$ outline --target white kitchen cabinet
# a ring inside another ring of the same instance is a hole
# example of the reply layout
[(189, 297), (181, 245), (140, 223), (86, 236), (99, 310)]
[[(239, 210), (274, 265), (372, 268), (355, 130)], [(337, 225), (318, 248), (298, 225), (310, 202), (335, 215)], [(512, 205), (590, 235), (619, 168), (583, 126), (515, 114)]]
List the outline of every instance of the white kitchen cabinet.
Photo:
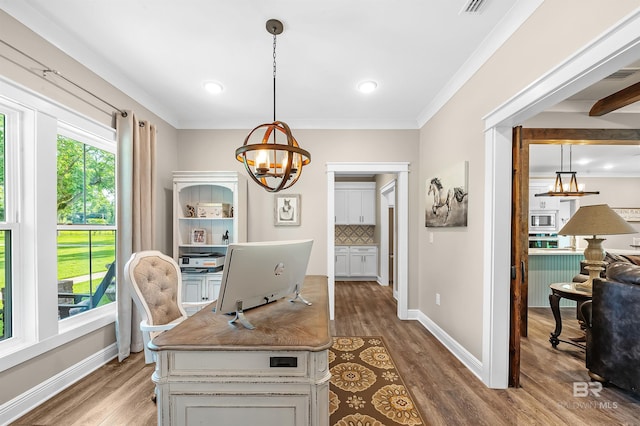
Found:
[(553, 183), (539, 184), (541, 183), (530, 183), (529, 190), (529, 210), (560, 210), (560, 197), (552, 197), (544, 196), (536, 197), (535, 194), (547, 192)]
[(350, 277), (373, 277), (377, 276), (377, 247), (367, 246), (349, 246), (349, 263)]
[(335, 248), (335, 277), (358, 278), (375, 278), (378, 274), (377, 270), (378, 256), (376, 246), (340, 246)]
[(335, 276), (340, 276), (340, 277), (349, 275), (349, 246), (336, 246), (335, 249), (335, 268), (334, 272)]
[[(221, 268), (203, 264), (202, 259), (212, 259), (212, 255), (225, 255), (229, 243), (242, 242), (246, 241), (246, 191), (246, 179), (236, 172), (196, 171), (178, 171), (173, 173), (173, 213), (174, 219), (173, 258), (181, 265), (183, 285), (182, 297), (184, 302), (213, 301), (217, 298), (222, 276)], [(189, 309), (188, 313), (193, 314), (195, 309)]]
[(335, 212), (335, 225), (345, 225), (349, 224), (347, 204), (348, 204), (347, 196), (349, 191), (342, 189), (336, 189), (334, 198)]
[(338, 225), (375, 225), (376, 221), (375, 206), (375, 182), (336, 182), (335, 191), (335, 223)]

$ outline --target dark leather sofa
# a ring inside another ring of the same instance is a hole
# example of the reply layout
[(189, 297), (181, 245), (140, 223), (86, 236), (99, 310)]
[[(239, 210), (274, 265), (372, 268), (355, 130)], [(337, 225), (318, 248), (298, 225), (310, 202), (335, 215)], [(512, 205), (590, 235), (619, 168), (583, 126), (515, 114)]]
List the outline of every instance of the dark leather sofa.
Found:
[[(606, 252), (604, 260), (605, 264), (605, 268), (601, 272), (600, 276), (605, 279), (606, 275), (606, 266), (618, 262), (631, 263), (636, 265), (640, 265), (640, 255), (631, 255), (627, 254), (625, 255)], [(577, 275), (573, 277), (572, 282), (585, 282), (589, 277), (589, 273), (586, 269), (587, 264), (584, 260), (580, 262), (580, 271)]]
[(581, 306), (581, 312), (585, 320), (587, 337), (586, 356), (586, 366), (592, 379), (608, 382), (621, 388), (640, 393), (640, 266), (625, 262), (616, 262), (608, 265), (606, 279), (594, 279), (592, 301), (586, 302)]

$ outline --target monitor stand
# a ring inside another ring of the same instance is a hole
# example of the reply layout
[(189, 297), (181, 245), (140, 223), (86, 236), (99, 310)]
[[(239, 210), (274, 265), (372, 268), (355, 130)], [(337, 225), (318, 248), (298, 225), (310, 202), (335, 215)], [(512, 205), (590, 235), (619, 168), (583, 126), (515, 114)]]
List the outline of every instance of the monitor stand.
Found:
[(228, 321), (230, 325), (238, 322), (246, 328), (252, 330), (256, 328), (254, 327), (246, 317), (244, 314), (242, 305), (243, 305), (242, 301), (236, 301), (236, 310), (234, 319)]
[(296, 285), (295, 290), (295, 294), (294, 298), (290, 299), (289, 301), (293, 303), (297, 300), (299, 300), (305, 304), (311, 307), (312, 303), (303, 298), (300, 294), (299, 285)]

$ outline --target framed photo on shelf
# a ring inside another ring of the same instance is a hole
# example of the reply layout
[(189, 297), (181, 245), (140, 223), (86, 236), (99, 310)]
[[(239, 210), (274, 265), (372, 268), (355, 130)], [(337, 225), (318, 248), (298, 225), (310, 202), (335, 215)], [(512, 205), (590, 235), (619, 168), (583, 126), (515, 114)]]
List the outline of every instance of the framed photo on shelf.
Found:
[(300, 194), (275, 194), (274, 209), (274, 226), (300, 226)]
[(202, 245), (206, 244), (206, 230), (204, 229), (198, 228), (194, 228), (191, 232), (191, 244), (196, 245)]

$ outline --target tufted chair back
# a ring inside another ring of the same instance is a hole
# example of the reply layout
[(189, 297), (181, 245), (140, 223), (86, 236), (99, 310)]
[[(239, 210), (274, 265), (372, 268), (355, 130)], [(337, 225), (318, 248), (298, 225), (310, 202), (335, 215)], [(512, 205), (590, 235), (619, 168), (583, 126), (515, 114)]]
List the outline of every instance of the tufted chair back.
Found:
[(141, 323), (145, 348), (145, 357), (148, 363), (153, 362), (152, 355), (148, 348), (148, 343), (158, 334), (165, 330), (159, 326), (175, 325), (188, 317), (182, 306), (181, 293), (182, 280), (179, 266), (172, 258), (158, 251), (150, 250), (134, 253), (125, 266), (124, 272), (126, 281), (129, 286), (134, 301), (145, 318)]

